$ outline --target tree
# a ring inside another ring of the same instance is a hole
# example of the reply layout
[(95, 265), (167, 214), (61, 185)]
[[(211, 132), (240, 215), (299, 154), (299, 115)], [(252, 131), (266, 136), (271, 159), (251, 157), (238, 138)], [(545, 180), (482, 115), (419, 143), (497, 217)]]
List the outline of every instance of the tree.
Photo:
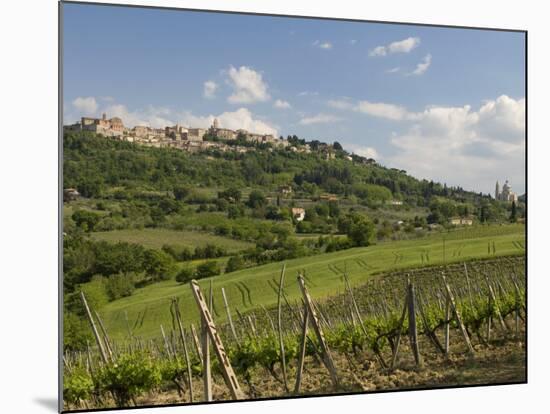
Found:
[(510, 221), (512, 222), (516, 222), (517, 220), (517, 209), (515, 201), (512, 201), (511, 210)]
[(232, 187), (224, 191), (218, 193), (218, 198), (227, 200), (229, 202), (235, 203), (240, 201), (242, 197), (242, 193), (241, 192), (238, 188)]
[(191, 190), (189, 187), (185, 186), (177, 185), (179, 186), (174, 186), (173, 190), (174, 196), (176, 200), (181, 201), (185, 199), (191, 192)]
[(243, 256), (237, 255), (229, 258), (225, 269), (225, 273), (228, 273), (236, 271), (244, 268), (245, 266), (245, 262), (242, 257)]
[(339, 142), (335, 141), (333, 144), (333, 149), (336, 150), (343, 150), (343, 148), (341, 144)]
[(194, 276), (195, 272), (195, 270), (190, 266), (186, 266), (179, 271), (176, 276), (176, 281), (180, 283), (186, 283), (192, 280)]
[(77, 210), (72, 214), (72, 218), (78, 227), (87, 232), (92, 232), (101, 219), (102, 216), (100, 214), (85, 210)]
[(139, 277), (139, 276), (134, 273), (124, 273), (120, 272), (119, 274), (113, 275), (106, 279), (105, 284), (105, 290), (110, 302), (123, 297), (131, 296), (135, 288), (135, 283)]
[(253, 190), (249, 195), (248, 201), (247, 204), (249, 208), (255, 209), (263, 207), (267, 204), (267, 200), (263, 193), (261, 191), (257, 190)]
[(353, 246), (367, 246), (371, 244), (375, 234), (375, 227), (371, 220), (366, 216), (355, 213), (350, 216), (351, 222), (348, 230), (347, 235)]
[(149, 276), (155, 281), (162, 280), (168, 280), (172, 276), (175, 271), (175, 263), (173, 258), (169, 255), (163, 251), (155, 250), (150, 249), (145, 252), (144, 257), (144, 268)]
[(217, 275), (221, 273), (221, 270), (219, 264), (215, 261), (208, 261), (203, 263), (198, 266), (195, 272), (195, 275), (196, 279), (200, 279), (208, 277)]

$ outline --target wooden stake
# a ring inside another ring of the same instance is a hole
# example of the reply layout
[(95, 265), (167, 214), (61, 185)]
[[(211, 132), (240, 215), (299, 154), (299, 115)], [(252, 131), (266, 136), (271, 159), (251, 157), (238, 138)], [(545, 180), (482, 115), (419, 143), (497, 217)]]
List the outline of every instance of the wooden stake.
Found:
[[(211, 375), (210, 352), (210, 343), (207, 330), (206, 323), (202, 317), (201, 319), (201, 333), (203, 356), (203, 381), (204, 397), (204, 401), (212, 401), (212, 380)], [(209, 310), (212, 314), (213, 298), (212, 280), (210, 280), (209, 301)]]
[(236, 375), (235, 375), (216, 327), (198, 284), (196, 280), (192, 280), (190, 283), (191, 288), (202, 318), (204, 319), (206, 328), (211, 340), (218, 359), (220, 363), (220, 367), (225, 381), (233, 398), (236, 399), (243, 399), (244, 395), (240, 388)]
[(86, 312), (89, 321), (101, 355), (103, 362), (107, 364), (108, 362), (108, 358), (102, 341), (97, 329), (89, 307), (85, 297), (84, 292), (81, 291), (81, 298), (83, 302)]
[(196, 352), (200, 360), (201, 364), (203, 364), (203, 361), (202, 348), (200, 344), (196, 330), (194, 324), (191, 324), (191, 331)]
[(309, 313), (307, 305), (304, 305), (303, 319), (301, 335), (300, 351), (298, 364), (297, 371), (296, 381), (294, 391), (295, 394), (299, 393), (301, 383), (304, 364), (306, 348), (307, 337), (307, 333), (309, 317)]
[(103, 337), (107, 352), (108, 352), (110, 360), (113, 360), (113, 353), (110, 342), (110, 339), (104, 326), (101, 318), (97, 311), (93, 311), (96, 316), (101, 330), (103, 335)]
[(446, 297), (445, 306), (445, 314), (444, 335), (444, 347), (445, 355), (448, 356), (450, 343), (450, 322), (449, 324), (450, 318), (450, 302), (448, 296)]
[(172, 359), (172, 355), (170, 347), (168, 343), (167, 337), (166, 337), (164, 329), (162, 324), (161, 323), (160, 328), (164, 344), (165, 350), (170, 360)]
[(399, 321), (398, 329), (398, 333), (395, 345), (393, 351), (391, 365), (391, 369), (393, 369), (395, 365), (397, 358), (400, 342), (402, 334), (402, 329), (407, 310), (408, 306), (408, 294), (406, 294), (403, 309), (402, 314)]
[(234, 340), (239, 346), (239, 341), (236, 333), (232, 318), (225, 291), (223, 287), (221, 289), (225, 308), (228, 320)]
[(308, 309), (313, 327), (323, 352), (323, 361), (330, 374), (332, 382), (335, 387), (339, 386), (339, 381), (331, 354), (324, 337), (324, 334), (318, 320), (314, 305), (305, 285), (303, 277), (299, 274), (298, 280), (303, 297)]
[(461, 332), (468, 348), (470, 355), (473, 356), (475, 352), (473, 348), (469, 337), (465, 327), (461, 318), (455, 302), (454, 297), (447, 282), (444, 273), (442, 277), (446, 291), (447, 297), (449, 300), (450, 306), (456, 320), (459, 326)]
[(172, 300), (172, 304), (176, 318), (183, 347), (185, 360), (186, 360), (188, 381), (189, 387), (190, 398), (190, 402), (194, 402), (194, 397), (192, 379), (192, 372), (190, 360), (185, 333), (183, 328), (177, 299), (173, 298)]
[(283, 264), (280, 276), (279, 282), (278, 299), (277, 303), (278, 313), (277, 323), (279, 342), (280, 354), (284, 386), (287, 393), (289, 392), (287, 380), (285, 353), (282, 328), (282, 305), (281, 301), (283, 290), (286, 265), (287, 264)]
[(414, 285), (409, 281), (407, 290), (408, 292), (408, 315), (409, 329), (408, 327), (409, 338), (413, 352), (414, 357), (416, 365), (418, 366), (422, 365), (422, 361), (419, 349), (418, 340), (416, 321), (416, 309), (415, 311), (416, 302)]

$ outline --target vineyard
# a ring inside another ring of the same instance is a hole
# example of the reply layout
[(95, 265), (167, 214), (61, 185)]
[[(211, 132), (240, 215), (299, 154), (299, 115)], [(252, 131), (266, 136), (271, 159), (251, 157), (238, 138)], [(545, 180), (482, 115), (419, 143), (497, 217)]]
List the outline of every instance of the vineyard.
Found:
[[(294, 276), (302, 272), (308, 280), (308, 289), (316, 300), (343, 292), (342, 273), (346, 273), (352, 286), (362, 285), (374, 275), (396, 269), (407, 269), (453, 263), (460, 263), (490, 257), (521, 255), (525, 254), (525, 226), (515, 224), (500, 226), (483, 226), (446, 233), (444, 242), (441, 235), (412, 240), (396, 241), (293, 259), (286, 261), (287, 276), (284, 282), (285, 295), (289, 301), (299, 301), (302, 295)], [(172, 297), (179, 297), (182, 310), (182, 320), (184, 324), (199, 323), (200, 319), (191, 291), (173, 279), (149, 285), (136, 290), (131, 296), (122, 298), (106, 304), (101, 309), (103, 321), (113, 339), (119, 341), (128, 339), (130, 326), (133, 335), (148, 339), (158, 336), (160, 324), (166, 326), (172, 323), (168, 308)], [(247, 312), (274, 306), (277, 301), (278, 282), (281, 267), (281, 263), (271, 263), (213, 277), (213, 312), (218, 323), (228, 321), (223, 308), (222, 287), (234, 311)], [(200, 279), (199, 283), (202, 289), (209, 289), (210, 279)]]
[[(99, 313), (90, 308), (82, 292), (81, 300), (96, 341), (83, 352), (64, 352), (64, 410), (145, 405), (156, 405), (232, 399), (250, 399), (319, 394), (331, 394), (486, 383), (525, 382), (525, 357), (526, 281), (524, 256), (502, 256), (488, 259), (400, 270), (376, 275), (365, 284), (352, 286), (344, 267), (333, 266), (341, 282), (340, 293), (316, 301), (310, 293), (312, 278), (303, 270), (292, 275), (283, 266), (273, 292), (277, 305), (243, 313), (233, 308), (222, 288), (222, 303), (213, 302), (213, 287), (201, 287), (194, 281), (182, 288), (191, 290), (201, 322), (199, 326), (185, 323), (181, 313), (188, 312), (176, 297), (170, 299), (169, 313), (171, 324), (158, 326), (158, 337), (146, 339), (133, 334), (130, 325), (126, 340), (114, 340), (106, 329)], [(289, 284), (297, 285), (301, 294), (299, 301), (289, 299), (287, 292)]]

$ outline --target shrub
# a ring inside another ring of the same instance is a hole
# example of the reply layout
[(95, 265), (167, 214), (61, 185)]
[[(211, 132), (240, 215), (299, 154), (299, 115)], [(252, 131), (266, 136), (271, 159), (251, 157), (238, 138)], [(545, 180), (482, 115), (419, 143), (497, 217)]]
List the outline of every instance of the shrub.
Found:
[(97, 379), (101, 389), (111, 392), (115, 399), (117, 406), (126, 406), (132, 400), (143, 392), (160, 385), (162, 377), (160, 367), (152, 359), (149, 355), (143, 352), (137, 352), (132, 354), (123, 354), (119, 356), (116, 363), (112, 363), (105, 365), (99, 373)]
[(235, 256), (230, 257), (228, 261), (225, 269), (225, 273), (228, 273), (236, 271), (242, 269), (246, 267), (244, 259), (239, 255)]
[(89, 232), (93, 231), (95, 227), (100, 221), (102, 216), (100, 214), (85, 210), (77, 210), (72, 214), (72, 218), (74, 222), (75, 222), (77, 226), (85, 231)]
[(120, 298), (130, 296), (135, 289), (135, 284), (138, 279), (137, 275), (134, 273), (122, 273), (122, 272), (115, 275), (111, 275), (105, 282), (105, 290), (110, 302)]
[(177, 273), (176, 277), (176, 281), (180, 283), (186, 283), (192, 280), (194, 276), (195, 272), (195, 271), (192, 267), (188, 266), (183, 268)]
[(195, 274), (196, 279), (200, 279), (208, 277), (217, 275), (221, 273), (221, 270), (219, 264), (215, 261), (208, 261), (203, 263), (198, 266), (197, 267)]
[(64, 381), (63, 388), (63, 397), (66, 402), (70, 404), (77, 405), (86, 400), (90, 399), (94, 390), (94, 384), (92, 379), (83, 367), (78, 367), (65, 373), (63, 377)]

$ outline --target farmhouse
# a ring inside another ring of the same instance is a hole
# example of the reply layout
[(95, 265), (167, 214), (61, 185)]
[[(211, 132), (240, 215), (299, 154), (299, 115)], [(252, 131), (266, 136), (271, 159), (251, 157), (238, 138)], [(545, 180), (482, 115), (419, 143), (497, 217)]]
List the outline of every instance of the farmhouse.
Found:
[(76, 200), (80, 195), (76, 188), (67, 188), (63, 190), (63, 200), (64, 202), (68, 202)]
[(323, 201), (337, 201), (338, 199), (337, 195), (326, 193), (320, 196), (319, 199)]
[(450, 220), (450, 224), (456, 226), (470, 226), (474, 223), (473, 222), (472, 218), (464, 217), (452, 217)]
[(279, 193), (284, 196), (292, 194), (293, 191), (291, 186), (289, 185), (283, 185), (279, 186)]
[(295, 220), (299, 222), (304, 220), (305, 218), (305, 209), (303, 208), (291, 208), (292, 216)]

